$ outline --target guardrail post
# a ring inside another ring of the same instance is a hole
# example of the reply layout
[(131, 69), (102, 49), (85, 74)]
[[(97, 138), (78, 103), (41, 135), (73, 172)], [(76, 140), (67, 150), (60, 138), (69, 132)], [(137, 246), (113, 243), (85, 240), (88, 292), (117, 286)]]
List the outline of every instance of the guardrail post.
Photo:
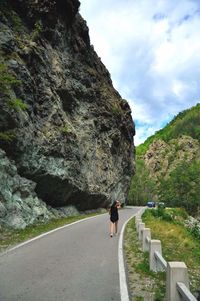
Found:
[(148, 243), (146, 239), (148, 236), (151, 241), (151, 232), (150, 228), (144, 228), (142, 232), (142, 251), (145, 252), (145, 251), (149, 251), (149, 241)]
[[(149, 257), (150, 270), (155, 271), (155, 272), (163, 270), (157, 262), (154, 252), (156, 251), (160, 253), (162, 256), (162, 252), (161, 241), (159, 240), (150, 240)], [(173, 300), (175, 301), (175, 299)]]
[(136, 230), (138, 234), (139, 231), (139, 223), (142, 223), (142, 220), (140, 218), (136, 220)]
[(145, 223), (139, 223), (139, 229), (138, 227), (139, 231), (138, 229), (139, 235), (138, 237), (141, 242), (142, 238), (142, 232), (145, 227)]
[(137, 213), (135, 216), (136, 221), (137, 219), (141, 219), (141, 215)]
[(181, 301), (182, 299), (181, 295), (179, 294), (176, 286), (177, 284), (177, 282), (183, 282), (189, 290), (189, 280), (188, 276), (187, 267), (184, 262), (168, 262), (167, 265), (166, 287), (166, 301)]
[(137, 225), (138, 220), (141, 220), (141, 217), (140, 216), (136, 216), (135, 218), (135, 222)]

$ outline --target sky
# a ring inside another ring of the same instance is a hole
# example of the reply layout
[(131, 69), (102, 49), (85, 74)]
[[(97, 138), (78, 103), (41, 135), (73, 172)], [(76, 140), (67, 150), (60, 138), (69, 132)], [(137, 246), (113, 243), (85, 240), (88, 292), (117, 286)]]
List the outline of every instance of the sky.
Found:
[(114, 87), (116, 88), (122, 97), (128, 101), (132, 111), (132, 116), (136, 126), (135, 145), (139, 145), (148, 137), (164, 126), (176, 115), (181, 111), (197, 104), (200, 100), (200, 0), (80, 0), (81, 4), (80, 13), (87, 22), (89, 28), (90, 40), (100, 58), (110, 72)]

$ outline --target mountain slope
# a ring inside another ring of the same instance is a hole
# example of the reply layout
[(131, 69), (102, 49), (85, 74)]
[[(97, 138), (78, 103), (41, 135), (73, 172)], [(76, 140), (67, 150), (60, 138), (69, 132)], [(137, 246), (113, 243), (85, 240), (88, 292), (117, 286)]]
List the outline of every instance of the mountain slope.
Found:
[(146, 139), (144, 143), (137, 147), (137, 154), (140, 155), (144, 154), (147, 150), (150, 144), (155, 140), (156, 140), (160, 139), (166, 141), (164, 142), (169, 142), (170, 140), (179, 138), (182, 135), (186, 135), (192, 137), (192, 138), (198, 140), (200, 143), (200, 104), (197, 104), (197, 105), (187, 110), (181, 112), (167, 125), (162, 129), (158, 131), (153, 135)]
[[(143, 171), (138, 174), (136, 169), (136, 174), (132, 181), (131, 189), (129, 195), (130, 202), (136, 202), (133, 191), (138, 190), (134, 183), (137, 177), (141, 177), (145, 169), (147, 175), (145, 179), (147, 184), (143, 188), (144, 192), (146, 188), (146, 193), (141, 194), (141, 202), (145, 203), (149, 198), (153, 198), (157, 200), (164, 201), (169, 205), (173, 206), (175, 205), (184, 206), (189, 211), (195, 213), (200, 206), (199, 195), (200, 167), (200, 104), (197, 105), (180, 113), (165, 127), (150, 137), (141, 145), (137, 147), (136, 152), (137, 161), (136, 163), (142, 161), (144, 166)], [(149, 185), (151, 189), (148, 188)]]

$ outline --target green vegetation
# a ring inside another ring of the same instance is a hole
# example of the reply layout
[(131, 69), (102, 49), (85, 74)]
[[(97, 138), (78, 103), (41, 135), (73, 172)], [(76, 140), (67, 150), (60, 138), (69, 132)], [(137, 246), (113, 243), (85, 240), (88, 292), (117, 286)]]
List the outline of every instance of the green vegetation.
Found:
[(75, 130), (70, 123), (66, 124), (64, 126), (60, 127), (60, 132), (66, 137), (70, 137), (68, 136), (73, 137), (75, 138), (76, 137), (76, 133)]
[(194, 214), (200, 212), (200, 204), (199, 200), (200, 190), (200, 161), (196, 160), (189, 162), (184, 160), (172, 171), (167, 179), (160, 179), (159, 194), (159, 199), (167, 202), (168, 206), (181, 206), (185, 208), (190, 214)]
[(13, 26), (15, 30), (16, 31), (20, 33), (23, 33), (25, 29), (25, 28), (21, 19), (17, 13), (11, 10), (8, 12), (7, 10), (7, 16), (9, 20), (11, 20)]
[(156, 196), (158, 197), (159, 201), (163, 201), (167, 206), (172, 207), (182, 207), (186, 209), (188, 213), (192, 215), (196, 215), (200, 214), (200, 203), (199, 199), (200, 191), (200, 160), (193, 160), (192, 162), (188, 162), (184, 160), (170, 173), (168, 177), (162, 177), (158, 178), (158, 183), (155, 182), (150, 176), (148, 169), (146, 168), (143, 160), (136, 160), (136, 174), (133, 176), (129, 191), (128, 202), (131, 205), (145, 205), (148, 200), (155, 200)]
[(148, 150), (149, 146), (154, 140), (161, 139), (167, 142), (172, 139), (176, 139), (182, 135), (186, 135), (190, 136), (195, 139), (197, 139), (200, 143), (200, 104), (197, 104), (197, 105), (191, 108), (180, 113), (166, 126), (162, 129), (158, 131), (152, 136), (149, 137), (144, 143), (137, 147), (136, 152), (138, 156), (144, 155), (147, 150)]
[(83, 215), (68, 217), (57, 219), (53, 219), (47, 222), (39, 222), (35, 224), (28, 226), (23, 230), (13, 230), (5, 228), (0, 228), (0, 251), (3, 251), (9, 248), (14, 245), (15, 245), (44, 233), (57, 228), (74, 222), (85, 218), (88, 217), (98, 215), (96, 214), (89, 214), (87, 215)]
[(113, 114), (119, 116), (117, 115), (122, 115), (123, 113), (122, 109), (120, 109), (122, 108), (117, 105), (112, 105), (111, 108), (111, 110)]
[(150, 178), (150, 174), (148, 170), (145, 166), (145, 164), (143, 160), (138, 159), (136, 162), (136, 172), (132, 179), (129, 192), (128, 199), (128, 203), (131, 205), (145, 205), (148, 200), (154, 199), (154, 195), (156, 194), (156, 184), (154, 180)]
[(72, 132), (71, 131), (71, 130), (69, 126), (65, 125), (65, 126), (60, 128), (61, 132), (66, 135)]
[(159, 208), (153, 208), (153, 209), (149, 211), (145, 211), (144, 217), (144, 219), (147, 214), (150, 214), (160, 220), (169, 221), (167, 222), (172, 222), (172, 221), (178, 224), (184, 224), (184, 221), (189, 217), (187, 212), (186, 212), (184, 208), (170, 208), (166, 209), (162, 207), (157, 207)]
[[(166, 206), (177, 207), (184, 207), (192, 216), (200, 214), (200, 203), (199, 199), (200, 191), (200, 150), (198, 150), (198, 142), (200, 142), (200, 104), (197, 105), (180, 113), (165, 127), (147, 139), (144, 143), (137, 147), (136, 152), (136, 173), (133, 177), (130, 188), (129, 195), (129, 203), (133, 205), (145, 204), (147, 200), (157, 200), (165, 202)], [(158, 139), (161, 139), (167, 143), (167, 145), (160, 148), (160, 158), (153, 155), (151, 169), (150, 169), (145, 165), (144, 156), (152, 143)], [(191, 139), (195, 139), (194, 145)], [(181, 136), (183, 140), (179, 140)], [(186, 135), (184, 140), (184, 135)]]
[(12, 130), (7, 130), (9, 131), (0, 132), (0, 143), (1, 141), (3, 142), (10, 143), (15, 139), (15, 135)]
[(41, 20), (37, 20), (35, 24), (34, 29), (31, 36), (32, 41), (36, 41), (39, 37), (43, 29), (43, 26)]
[[(25, 111), (28, 107), (22, 100), (17, 98), (15, 99), (11, 99), (10, 96), (10, 92), (13, 86), (15, 85), (19, 85), (21, 82), (18, 80), (17, 80), (15, 76), (9, 72), (7, 66), (4, 64), (0, 64), (0, 93), (1, 93), (8, 98), (7, 103), (8, 107), (17, 111), (21, 110)], [(8, 141), (13, 139), (13, 134), (8, 132), (1, 132), (0, 137), (1, 140)]]
[(132, 219), (127, 225), (125, 232), (124, 242), (125, 258), (128, 270), (128, 275), (130, 291), (132, 299), (131, 300), (145, 300), (152, 299), (150, 300), (160, 301), (164, 299), (165, 291), (165, 273), (156, 273), (149, 270), (148, 253), (143, 253), (141, 250), (136, 231), (135, 226), (135, 219)]
[(9, 72), (7, 66), (4, 64), (0, 64), (0, 93), (4, 94), (8, 99), (7, 103), (9, 108), (11, 108), (18, 111), (19, 109), (24, 110), (26, 110), (28, 107), (22, 100), (17, 98), (15, 99), (10, 99), (10, 92), (13, 86), (15, 85), (19, 85), (21, 82), (18, 80), (17, 80), (15, 76)]
[[(161, 240), (163, 255), (166, 261), (181, 261), (185, 262), (188, 268), (190, 283), (190, 288), (193, 293), (200, 288), (200, 241), (194, 237), (190, 231), (184, 227), (185, 221), (189, 218), (185, 210), (180, 208), (166, 209), (160, 208), (146, 210), (142, 217), (145, 226), (150, 228), (152, 238)], [(132, 219), (127, 225), (125, 232), (124, 244), (125, 256), (125, 260), (127, 265), (128, 271), (129, 286), (132, 299), (130, 300), (146, 300), (163, 301), (164, 299), (166, 287), (166, 273), (162, 272), (156, 273), (149, 270), (149, 256), (147, 252), (142, 252), (136, 231), (135, 224), (135, 219)]]
[[(187, 217), (186, 212), (182, 209), (163, 209), (158, 211), (158, 209), (153, 209), (149, 210), (146, 210), (142, 217), (142, 219), (146, 226), (147, 227), (151, 228), (152, 238), (161, 240), (162, 244), (163, 254), (164, 258), (168, 261), (181, 261), (185, 262), (188, 268), (190, 281), (191, 285), (191, 290), (193, 291), (197, 290), (200, 286), (200, 242), (189, 230), (184, 227), (184, 223)], [(171, 219), (165, 218), (171, 216)]]
[(12, 26), (15, 30), (15, 31), (20, 32), (18, 33), (24, 32), (25, 28), (21, 19), (17, 13), (11, 9), (10, 5), (9, 5), (8, 1), (4, 0), (1, 0), (0, 3), (0, 13), (3, 13), (6, 18), (8, 19)]
[(10, 99), (8, 102), (9, 107), (13, 109), (18, 111), (19, 110), (23, 110), (23, 111), (27, 109), (28, 108), (27, 104), (26, 104), (20, 99)]
[(6, 94), (7, 95), (13, 85), (20, 84), (20, 81), (16, 79), (16, 77), (9, 72), (7, 67), (6, 65), (1, 63), (0, 66), (0, 93)]

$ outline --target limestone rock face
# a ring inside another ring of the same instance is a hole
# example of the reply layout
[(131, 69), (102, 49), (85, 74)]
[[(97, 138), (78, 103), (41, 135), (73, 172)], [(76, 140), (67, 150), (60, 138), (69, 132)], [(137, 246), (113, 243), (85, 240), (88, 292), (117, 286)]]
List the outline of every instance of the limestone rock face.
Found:
[(36, 197), (40, 198), (46, 203), (54, 207), (74, 205), (81, 210), (91, 209), (106, 206), (112, 200), (118, 197), (121, 201), (125, 200), (131, 176), (133, 172), (133, 136), (135, 132), (129, 105), (113, 87), (109, 73), (95, 52), (90, 42), (87, 25), (78, 12), (80, 3), (76, 0), (51, 0), (45, 1), (21, 0), (9, 1), (3, 0), (0, 9), (0, 65), (4, 72), (16, 80), (1, 84), (0, 78), (0, 147), (4, 149), (8, 157), (14, 160), (20, 175), (35, 184)]
[(0, 188), (1, 186), (0, 195), (0, 224), (11, 227), (17, 229), (21, 229), (25, 228), (29, 224), (35, 223), (35, 221), (47, 219), (53, 216), (47, 208), (46, 204), (40, 200), (38, 198), (34, 190), (36, 184), (31, 181), (19, 176), (17, 169), (13, 162), (8, 159), (4, 151), (0, 150)]
[(190, 162), (194, 159), (200, 159), (200, 146), (198, 140), (194, 139), (189, 136), (183, 135), (176, 139), (172, 139), (167, 143), (164, 141), (159, 139), (152, 142), (149, 147), (148, 151), (145, 153), (144, 158), (145, 164), (148, 168), (150, 172), (151, 177), (157, 179), (161, 176), (167, 177), (171, 171), (173, 171), (177, 166), (179, 164), (184, 160)]

